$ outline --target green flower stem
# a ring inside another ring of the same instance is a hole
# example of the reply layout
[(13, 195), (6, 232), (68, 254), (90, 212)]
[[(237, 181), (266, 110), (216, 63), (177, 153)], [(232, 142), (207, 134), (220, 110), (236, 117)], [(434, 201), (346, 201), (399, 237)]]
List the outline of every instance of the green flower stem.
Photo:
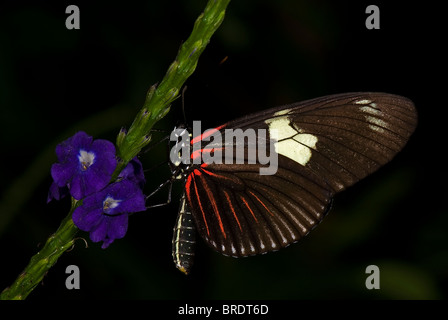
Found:
[(25, 299), (28, 295), (40, 282), (52, 266), (56, 263), (58, 258), (68, 249), (72, 247), (74, 243), (74, 237), (79, 229), (73, 224), (71, 217), (74, 210), (79, 204), (79, 201), (72, 199), (72, 208), (67, 216), (62, 222), (60, 226), (56, 232), (48, 238), (43, 248), (36, 254), (32, 257), (28, 265), (11, 286), (7, 288), (1, 293), (0, 298), (2, 300), (20, 300)]
[[(182, 45), (175, 60), (170, 66), (165, 76), (158, 87), (154, 86), (149, 90), (143, 107), (138, 114), (127, 133), (122, 129), (118, 135), (117, 140), (118, 155), (121, 160), (112, 178), (114, 180), (129, 161), (137, 155), (144, 146), (148, 144), (151, 138), (150, 131), (153, 125), (169, 112), (171, 101), (177, 98), (181, 88), (187, 79), (195, 70), (199, 57), (209, 42), (211, 37), (220, 25), (224, 18), (226, 8), (230, 0), (209, 0), (204, 11), (195, 22), (193, 30), (190, 36)], [(72, 220), (72, 213), (81, 202), (73, 200), (71, 210), (58, 229), (47, 241), (43, 248), (32, 257), (28, 265), (11, 286), (5, 289), (0, 295), (0, 299), (25, 299), (40, 282), (62, 254), (74, 245), (74, 238), (78, 230)]]
[(211, 37), (223, 21), (226, 7), (231, 0), (210, 0), (207, 5), (204, 11), (195, 22), (193, 30), (190, 36), (182, 45), (175, 60), (170, 66), (164, 78), (157, 88), (154, 86), (149, 90), (143, 107), (134, 121), (127, 133), (121, 131), (117, 138), (118, 155), (122, 160), (117, 169), (114, 176), (116, 177), (123, 167), (134, 157), (140, 152), (141, 148), (148, 144), (151, 139), (150, 130), (156, 122), (166, 115), (169, 110), (171, 102), (177, 98), (181, 88), (187, 79), (195, 71), (199, 57), (209, 42)]

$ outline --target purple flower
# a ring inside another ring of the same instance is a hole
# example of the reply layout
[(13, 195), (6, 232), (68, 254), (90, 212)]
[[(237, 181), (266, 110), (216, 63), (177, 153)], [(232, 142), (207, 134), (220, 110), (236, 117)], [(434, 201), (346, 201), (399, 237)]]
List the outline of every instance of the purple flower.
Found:
[[(51, 168), (51, 174), (56, 185), (60, 188), (67, 186), (73, 198), (79, 200), (87, 196), (104, 188), (110, 181), (112, 174), (116, 167), (117, 163), (115, 155), (115, 146), (110, 141), (99, 139), (95, 140), (84, 132), (80, 131), (70, 138), (59, 144), (56, 148), (56, 153), (58, 160)], [(49, 194), (56, 198), (54, 191), (56, 187), (52, 186)]]
[(118, 177), (123, 179), (127, 179), (134, 182), (135, 183), (142, 189), (143, 189), (145, 183), (145, 179), (143, 170), (142, 165), (140, 161), (137, 157), (134, 157), (121, 172)]
[(70, 193), (67, 186), (62, 187), (58, 187), (58, 185), (54, 182), (53, 182), (50, 187), (47, 198), (47, 203), (48, 203), (53, 199), (59, 200), (63, 198)]
[(75, 209), (72, 218), (76, 226), (80, 229), (84, 231), (90, 232), (90, 237), (93, 242), (103, 241), (102, 249), (106, 249), (115, 239), (121, 239), (126, 233), (128, 225), (128, 214), (146, 210), (145, 201), (145, 197), (138, 185), (127, 179), (125, 179), (118, 182), (111, 184), (102, 190), (86, 197), (83, 201), (82, 205)]

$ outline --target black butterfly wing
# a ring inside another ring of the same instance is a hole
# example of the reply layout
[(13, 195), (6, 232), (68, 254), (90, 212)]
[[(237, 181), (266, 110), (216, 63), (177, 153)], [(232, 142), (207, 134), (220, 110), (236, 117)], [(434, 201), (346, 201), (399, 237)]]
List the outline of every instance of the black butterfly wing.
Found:
[[(403, 148), (416, 126), (417, 116), (412, 102), (406, 98), (382, 93), (350, 93), (320, 98), (272, 109), (244, 117), (231, 122), (220, 129), (225, 136), (224, 128), (265, 129), (269, 132), (268, 141), (275, 138), (275, 150), (278, 154), (278, 169), (275, 175), (260, 175), (260, 164), (208, 164), (196, 165), (187, 178), (185, 186), (187, 200), (200, 235), (216, 250), (229, 256), (245, 256), (273, 251), (299, 240), (318, 224), (327, 212), (334, 193), (348, 187), (376, 170), (389, 161)], [(230, 146), (217, 143), (214, 147), (223, 149)], [(246, 156), (252, 146), (245, 143)]]
[[(417, 122), (417, 114), (413, 102), (405, 97), (384, 93), (346, 93), (322, 97), (294, 104), (272, 109), (231, 122), (228, 127), (240, 127), (244, 129), (250, 127), (258, 127), (263, 128), (266, 122), (273, 123), (277, 120), (278, 125), (286, 125), (292, 130), (285, 130), (283, 138), (292, 141), (296, 136), (296, 143), (290, 143), (289, 146), (295, 145), (299, 150), (301, 145), (309, 149), (311, 161), (307, 161), (305, 165), (327, 181), (335, 191), (340, 191), (369, 175), (388, 162), (402, 149), (415, 129)], [(291, 132), (292, 137), (285, 137)]]

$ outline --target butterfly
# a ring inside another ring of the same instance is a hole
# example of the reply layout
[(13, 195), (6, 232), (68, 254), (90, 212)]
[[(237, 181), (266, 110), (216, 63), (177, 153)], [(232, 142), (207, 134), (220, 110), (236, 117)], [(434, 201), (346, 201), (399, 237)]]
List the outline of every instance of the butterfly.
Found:
[[(337, 94), (277, 107), (242, 117), (200, 134), (194, 135), (183, 129), (176, 138), (187, 138), (179, 146), (187, 150), (189, 161), (172, 160), (171, 165), (174, 179), (183, 181), (184, 186), (173, 234), (172, 253), (175, 265), (181, 271), (188, 275), (193, 265), (196, 232), (215, 250), (227, 256), (242, 257), (276, 251), (300, 240), (318, 225), (328, 212), (335, 194), (354, 184), (387, 163), (404, 147), (417, 125), (417, 113), (412, 101), (400, 96), (384, 93), (360, 93)], [(228, 137), (236, 131), (247, 135), (236, 142)], [(276, 162), (272, 169), (264, 160), (268, 156)], [(264, 157), (249, 158), (260, 150), (264, 152)], [(205, 158), (220, 159), (226, 161), (204, 161)]]

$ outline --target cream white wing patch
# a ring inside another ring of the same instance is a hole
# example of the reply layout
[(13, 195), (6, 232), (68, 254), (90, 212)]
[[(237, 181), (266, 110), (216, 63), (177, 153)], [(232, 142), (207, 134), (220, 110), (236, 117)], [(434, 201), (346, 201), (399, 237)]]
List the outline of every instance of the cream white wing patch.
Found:
[(265, 122), (268, 126), (271, 139), (275, 140), (274, 146), (277, 153), (289, 158), (294, 161), (304, 166), (308, 163), (312, 155), (311, 149), (316, 149), (316, 143), (318, 142), (318, 138), (314, 135), (305, 133), (301, 130), (297, 130), (291, 126), (289, 116), (281, 116), (266, 120)]
[(369, 124), (370, 129), (379, 133), (383, 133), (385, 128), (388, 128), (388, 123), (381, 119), (383, 115), (382, 111), (378, 109), (376, 103), (375, 103), (370, 100), (360, 100), (354, 103), (357, 103), (355, 104), (364, 105), (363, 106), (359, 108), (364, 114), (366, 120)]

